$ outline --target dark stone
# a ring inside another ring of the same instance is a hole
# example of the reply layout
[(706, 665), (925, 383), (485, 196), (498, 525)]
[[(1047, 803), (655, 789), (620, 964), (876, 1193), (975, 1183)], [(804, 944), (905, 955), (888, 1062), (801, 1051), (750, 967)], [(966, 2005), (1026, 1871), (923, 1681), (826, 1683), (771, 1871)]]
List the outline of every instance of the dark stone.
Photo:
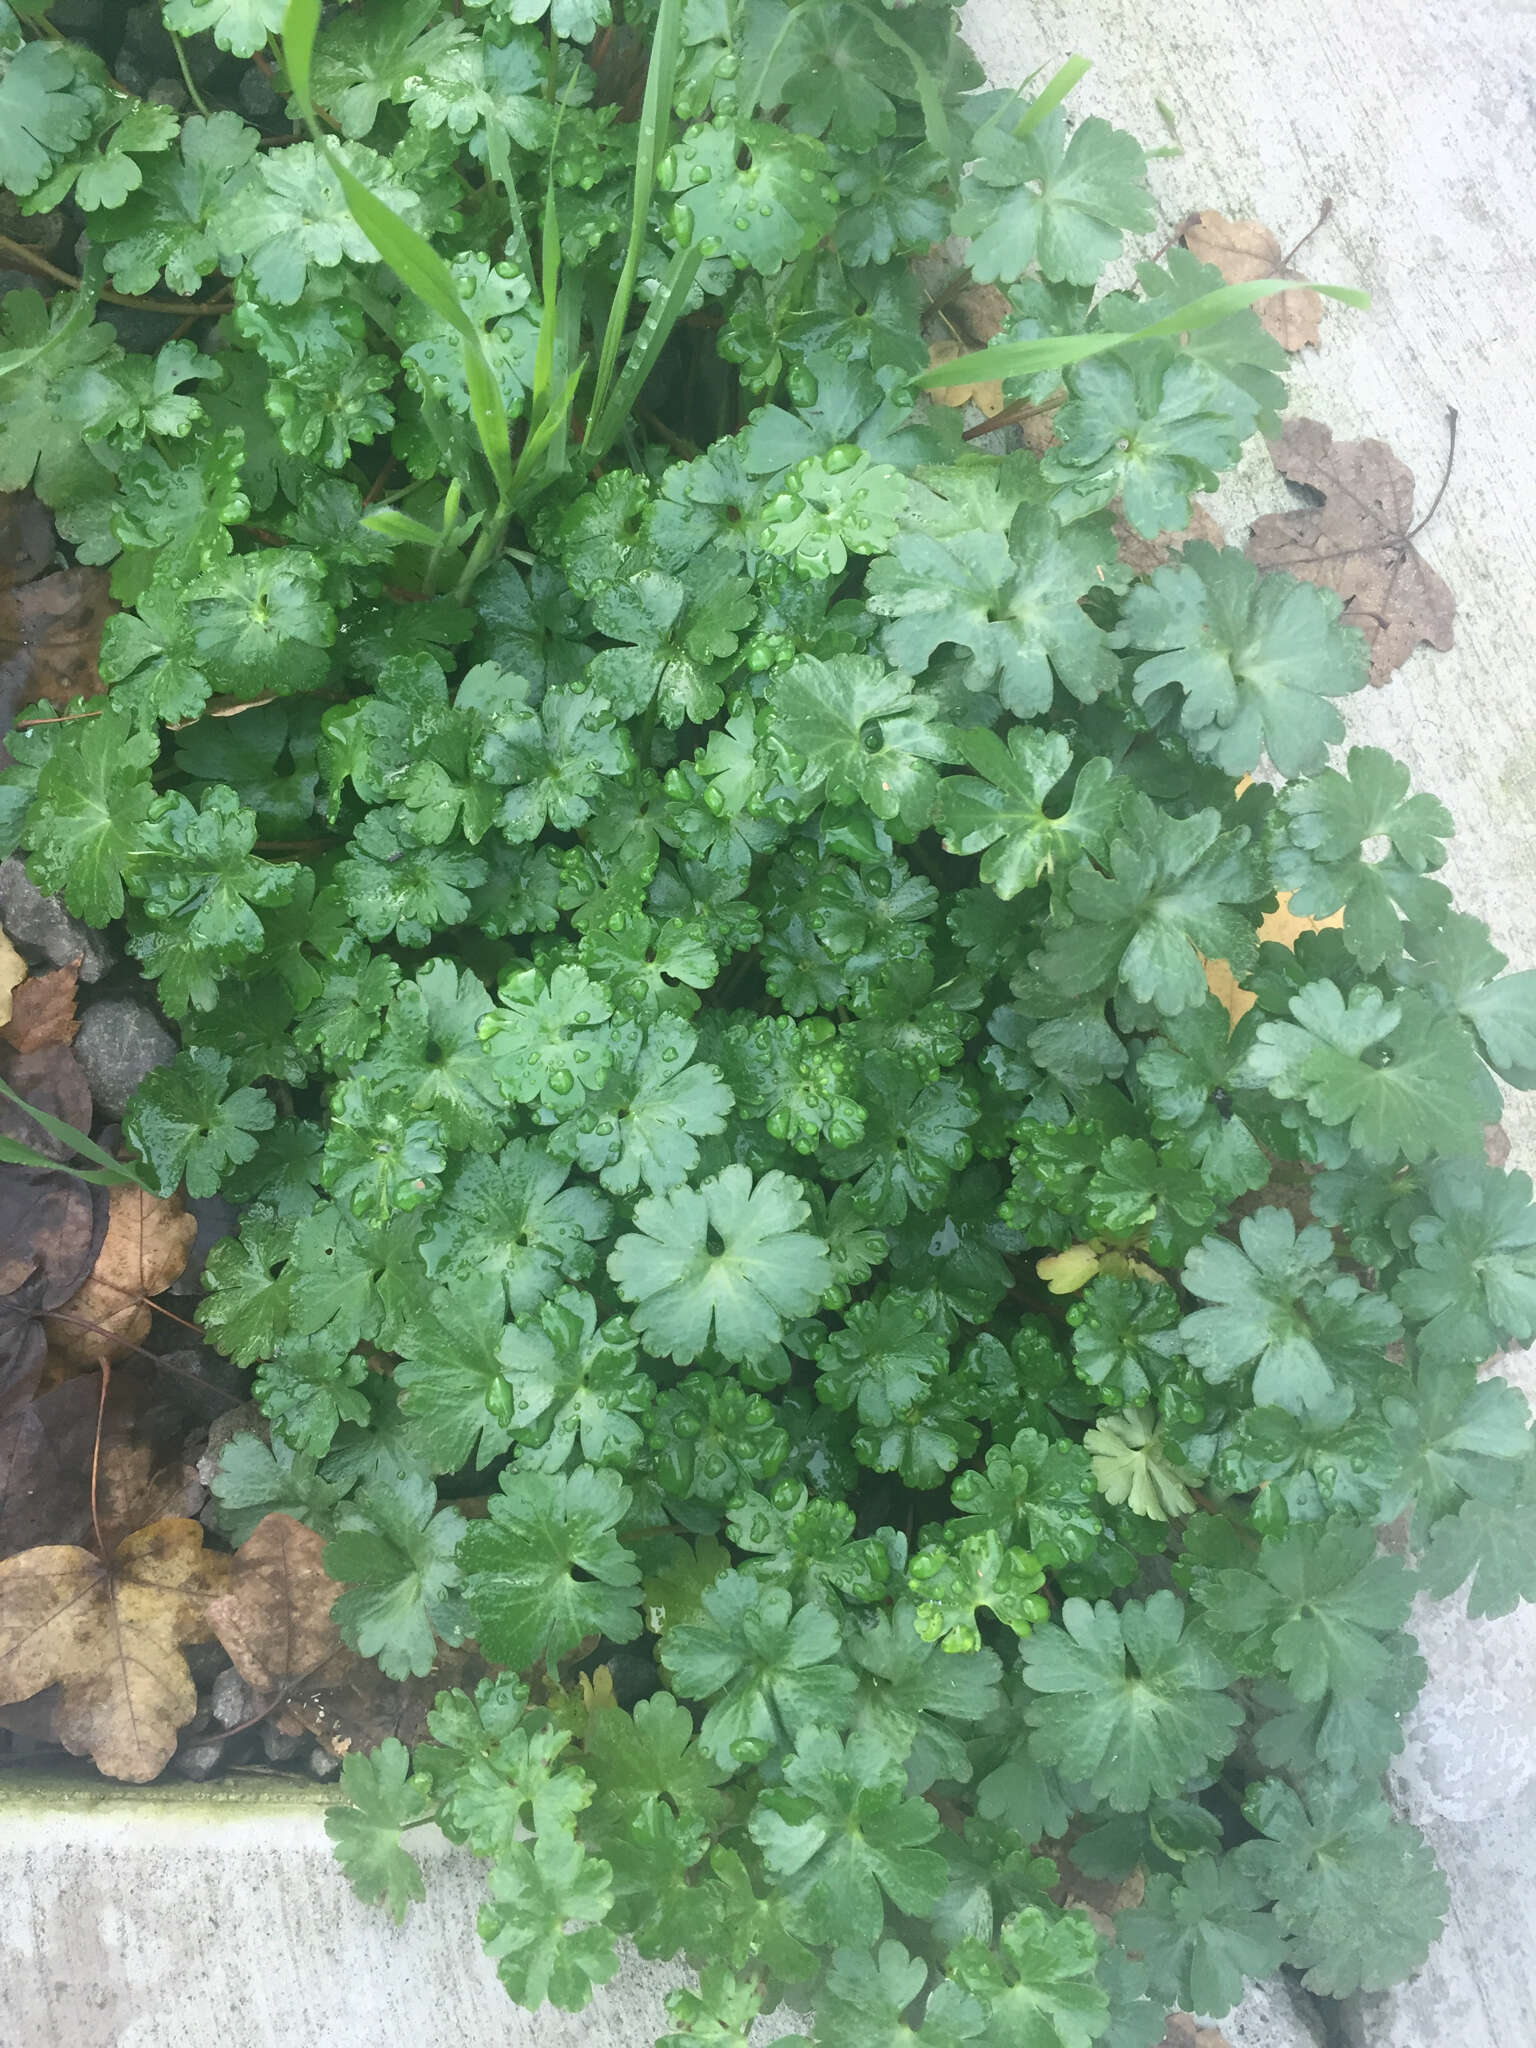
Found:
[(79, 958), (81, 982), (90, 983), (100, 980), (116, 960), (101, 934), (71, 915), (58, 897), (46, 896), (28, 879), (23, 862), (13, 856), (0, 863), (0, 924), (16, 947), (30, 963), (62, 968)]
[(85, 1073), (95, 1103), (104, 1117), (122, 1117), (136, 1088), (148, 1073), (170, 1061), (177, 1051), (176, 1041), (148, 1005), (130, 998), (113, 998), (98, 1002), (85, 1011), (74, 1044), (75, 1055)]

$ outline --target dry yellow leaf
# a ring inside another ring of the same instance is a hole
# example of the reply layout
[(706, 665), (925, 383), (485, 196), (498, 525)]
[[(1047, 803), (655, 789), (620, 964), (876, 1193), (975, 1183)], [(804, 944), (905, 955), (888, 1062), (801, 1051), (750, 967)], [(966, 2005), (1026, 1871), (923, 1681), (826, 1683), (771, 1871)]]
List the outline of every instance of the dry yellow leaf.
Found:
[(1257, 929), (1260, 943), (1278, 943), (1294, 951), (1295, 941), (1301, 933), (1341, 927), (1345, 918), (1342, 907), (1322, 918), (1294, 916), (1289, 909), (1291, 893), (1283, 891), (1277, 893), (1277, 909), (1267, 914)]
[(1036, 1273), (1051, 1293), (1061, 1295), (1078, 1292), (1101, 1273), (1123, 1278), (1138, 1277), (1160, 1283), (1164, 1277), (1157, 1269), (1129, 1252), (1106, 1247), (1101, 1242), (1080, 1242), (1059, 1253), (1049, 1255), (1036, 1262)]
[(108, 1229), (94, 1268), (76, 1295), (46, 1320), (46, 1330), (52, 1353), (70, 1363), (86, 1367), (142, 1341), (152, 1319), (146, 1302), (178, 1277), (186, 1265), (196, 1233), (196, 1219), (185, 1211), (179, 1196), (166, 1201), (130, 1186), (110, 1189)]
[(13, 1005), (13, 993), (26, 979), (28, 972), (27, 965), (4, 933), (0, 931), (0, 1027), (10, 1023)]
[[(1292, 915), (1289, 909), (1290, 892), (1277, 892), (1277, 908), (1266, 916), (1257, 928), (1259, 943), (1278, 943), (1293, 951), (1296, 939), (1301, 933), (1342, 926), (1344, 915), (1342, 907), (1322, 919)], [(1229, 963), (1224, 959), (1217, 958), (1203, 960), (1206, 983), (1227, 1010), (1233, 1029), (1256, 1001), (1255, 996), (1238, 983)]]
[[(960, 408), (973, 401), (986, 418), (993, 418), (1003, 410), (1005, 403), (1001, 379), (939, 387), (931, 393), (932, 398), (947, 406)], [(929, 354), (930, 364), (935, 366), (953, 361), (974, 351), (958, 340), (944, 339), (930, 343)]]
[(228, 1559), (202, 1551), (203, 1528), (193, 1520), (176, 1518), (159, 1521), (125, 1539), (108, 1565), (92, 1552), (72, 1545), (36, 1547), (0, 1564), (0, 1704), (24, 1700), (55, 1684), (62, 1688), (54, 1719), (55, 1737), (74, 1755), (90, 1754), (106, 1775), (141, 1784), (155, 1778), (175, 1752), (177, 1730), (197, 1711), (197, 1693), (180, 1646), (209, 1638), (208, 1601), (226, 1583)]

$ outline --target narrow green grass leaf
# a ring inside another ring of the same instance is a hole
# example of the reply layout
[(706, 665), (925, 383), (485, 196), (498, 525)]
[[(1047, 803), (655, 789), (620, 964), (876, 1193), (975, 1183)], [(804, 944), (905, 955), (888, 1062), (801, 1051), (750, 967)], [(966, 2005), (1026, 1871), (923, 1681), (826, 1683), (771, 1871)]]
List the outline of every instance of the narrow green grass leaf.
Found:
[(289, 82), (309, 126), (313, 129), (316, 120), (311, 91), (311, 76), (313, 52), (320, 19), (320, 0), (289, 0), (282, 26), (282, 55)]
[(696, 243), (677, 251), (635, 337), (622, 372), (602, 416), (590, 423), (582, 450), (590, 461), (599, 460), (609, 447), (634, 404), (688, 300), (703, 255)]
[(34, 1150), (21, 1141), (0, 1137), (0, 1163), (32, 1167), (45, 1172), (64, 1172), (97, 1185), (123, 1185), (136, 1187), (149, 1194), (155, 1191), (128, 1166), (94, 1142), (87, 1133), (41, 1109), (0, 1081), (0, 1095), (59, 1141), (85, 1157), (98, 1161), (100, 1172), (61, 1163)]
[[(980, 378), (1003, 379), (1061, 367), (1100, 354), (1154, 339), (1177, 339), (1180, 335), (1214, 326), (1267, 297), (1303, 286), (1300, 280), (1266, 279), (1218, 287), (1172, 313), (1131, 332), (1104, 332), (1088, 335), (1048, 336), (990, 347), (933, 367), (913, 380), (916, 387), (925, 390), (972, 382)], [(1355, 288), (1316, 284), (1305, 287), (1352, 307), (1365, 309), (1371, 302), (1368, 294)]]
[(658, 164), (666, 146), (673, 88), (681, 45), (682, 0), (662, 0), (655, 27), (639, 128), (629, 235), (623, 264), (613, 298), (601, 346), (589, 416), (600, 416), (609, 396), (623, 333), (632, 302)]
[(1072, 55), (1058, 70), (1035, 99), (1014, 130), (1015, 136), (1024, 137), (1033, 132), (1065, 99), (1092, 67), (1091, 61), (1080, 55)]

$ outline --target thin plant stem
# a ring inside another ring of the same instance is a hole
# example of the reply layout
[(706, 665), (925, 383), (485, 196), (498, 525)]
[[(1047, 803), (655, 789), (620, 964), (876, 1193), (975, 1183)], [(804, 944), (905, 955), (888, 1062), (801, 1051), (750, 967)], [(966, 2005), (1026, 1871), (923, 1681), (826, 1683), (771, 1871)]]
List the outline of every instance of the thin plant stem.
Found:
[(199, 114), (208, 119), (210, 111), (199, 90), (192, 75), (185, 51), (183, 38), (173, 31), (171, 35), (179, 67), (189, 95)]

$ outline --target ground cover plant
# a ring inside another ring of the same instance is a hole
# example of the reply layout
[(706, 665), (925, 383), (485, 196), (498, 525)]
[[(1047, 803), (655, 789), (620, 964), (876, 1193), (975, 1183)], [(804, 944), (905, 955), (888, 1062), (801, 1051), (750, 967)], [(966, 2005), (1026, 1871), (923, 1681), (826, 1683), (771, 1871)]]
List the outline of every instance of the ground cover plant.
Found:
[[(140, 100), (36, 5), (3, 12), (0, 175), (21, 220), (76, 209), (79, 269), (66, 289), (7, 297), (0, 348), (0, 488), (36, 491), (80, 565), (111, 564), (99, 697), (21, 712), (0, 786), (0, 839), (87, 924), (117, 927), (182, 1039), (123, 1119), (131, 1173), (156, 1197), (227, 1195), (242, 1223), (208, 1258), (201, 1326), (251, 1380), (272, 1432), (230, 1444), (214, 1483), (229, 1540), (300, 1545), (345, 1643), (403, 1679), (473, 1642), (492, 1675), (439, 1694), (426, 1743), (351, 1756), (330, 1828), (351, 1881), (402, 1918), (424, 1884), (403, 1832), (430, 1818), (490, 1864), (480, 1931), (515, 1999), (579, 2009), (633, 1947), (695, 1964), (665, 2041), (732, 2043), (785, 2000), (829, 2047), (1151, 2048), (1172, 2005), (1217, 2014), (1282, 1966), (1324, 1996), (1386, 1986), (1421, 1961), (1447, 1905), (1430, 1853), (1382, 1792), (1423, 1667), (1405, 1624), (1416, 1588), (1496, 1615), (1536, 1590), (1536, 1465), (1523, 1397), (1480, 1367), (1536, 1327), (1536, 1218), (1529, 1181), (1484, 1159), (1499, 1087), (1536, 1082), (1536, 992), (1435, 878), (1452, 821), (1379, 749), (1330, 756), (1371, 652), (1333, 593), (1211, 544), (1153, 545), (1284, 406), (1284, 352), (1249, 308), (1280, 281), (1236, 287), (1177, 245), (1100, 282), (1155, 224), (1139, 144), (1064, 102), (1082, 70), (988, 91), (940, 0), (552, 0), (164, 0), (187, 108)], [(195, 1599), (233, 1597), (180, 1521), (112, 1566), (158, 1591), (143, 1624), (174, 1656)], [(924, 390), (980, 376), (1049, 434), (999, 456)], [(982, 360), (931, 365), (925, 323), (981, 284), (1006, 314)], [(105, 1571), (0, 1565), (28, 1627)], [(81, 1674), (19, 1652), (0, 1630), (9, 1698)], [(125, 352), (112, 316), (170, 307), (157, 349)]]

